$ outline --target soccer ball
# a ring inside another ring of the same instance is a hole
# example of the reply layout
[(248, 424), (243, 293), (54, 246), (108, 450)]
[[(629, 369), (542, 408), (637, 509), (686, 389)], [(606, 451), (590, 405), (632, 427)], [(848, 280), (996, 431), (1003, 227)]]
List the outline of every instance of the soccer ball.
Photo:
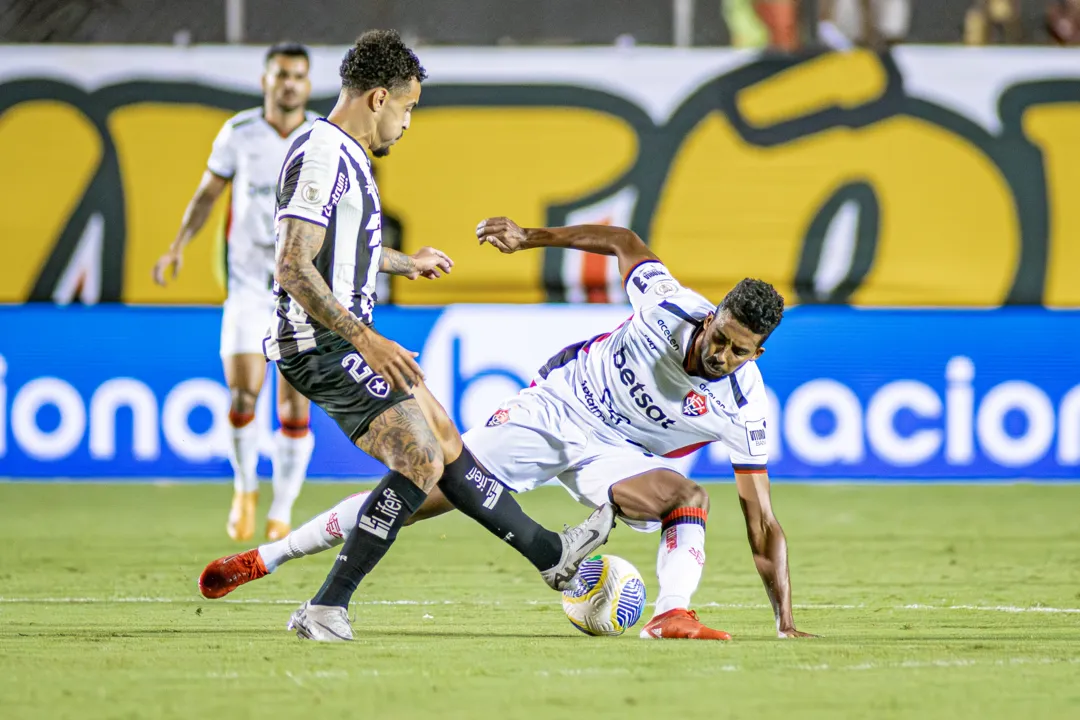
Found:
[(563, 608), (570, 622), (578, 629), (587, 634), (597, 636), (618, 636), (634, 625), (639, 619), (645, 607), (646, 597), (645, 585), (640, 574), (632, 564), (621, 558), (610, 555), (596, 555), (582, 562), (571, 586), (563, 592)]

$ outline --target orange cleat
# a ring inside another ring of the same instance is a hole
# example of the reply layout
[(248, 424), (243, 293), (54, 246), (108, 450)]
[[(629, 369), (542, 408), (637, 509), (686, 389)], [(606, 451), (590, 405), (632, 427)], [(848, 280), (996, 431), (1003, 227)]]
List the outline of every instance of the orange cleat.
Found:
[(731, 635), (725, 631), (712, 629), (704, 625), (699, 621), (696, 612), (681, 608), (676, 608), (655, 617), (647, 623), (640, 633), (640, 637), (644, 639), (684, 639), (707, 640), (731, 640)]
[(266, 528), (266, 538), (271, 541), (281, 540), (291, 532), (291, 528), (288, 523), (281, 521), (268, 518)]
[(256, 508), (258, 496), (258, 491), (245, 492), (241, 491), (234, 494), (227, 525), (227, 532), (230, 538), (240, 542), (251, 540), (254, 535), (256, 516)]
[(208, 564), (199, 578), (199, 588), (202, 595), (209, 599), (217, 599), (223, 597), (242, 585), (265, 576), (268, 572), (256, 548), (247, 551), (217, 559)]

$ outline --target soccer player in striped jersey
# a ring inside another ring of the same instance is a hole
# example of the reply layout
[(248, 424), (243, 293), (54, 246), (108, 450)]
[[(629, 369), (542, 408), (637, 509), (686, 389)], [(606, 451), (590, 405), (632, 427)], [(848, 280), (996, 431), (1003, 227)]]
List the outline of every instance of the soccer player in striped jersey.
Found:
[[(333, 110), (296, 139), (285, 158), (278, 181), (275, 289), (278, 309), (264, 342), (265, 353), (294, 388), (321, 407), (358, 447), (390, 468), (364, 506), (345, 523), (352, 531), (321, 589), (292, 615), (289, 626), (302, 638), (329, 642), (353, 639), (346, 608), (358, 585), (388, 551), (401, 528), (438, 484), (442, 497), (524, 555), (554, 590), (566, 588), (581, 561), (606, 541), (615, 517), (611, 506), (600, 507), (582, 524), (558, 534), (544, 529), (523, 513), (515, 498), (478, 465), (445, 412), (423, 384), (423, 374), (411, 352), (373, 330), (377, 272), (438, 279), (453, 268), (450, 258), (434, 248), (422, 248), (412, 256), (381, 246), (381, 199), (371, 169), (371, 157), (384, 157), (409, 128), (426, 73), (416, 56), (393, 31), (368, 31), (346, 54), (339, 69), (343, 87)], [(257, 565), (257, 557), (245, 552), (241, 561)]]
[[(184, 249), (206, 222), (215, 203), (228, 186), (232, 189), (226, 231), (227, 295), (223, 308), (220, 353), (231, 396), (229, 458), (234, 474), (234, 493), (226, 529), (232, 539), (244, 542), (253, 538), (259, 481), (256, 472), (259, 450), (254, 408), (268, 370), (261, 343), (275, 306), (271, 289), (274, 267), (274, 227), (276, 180), (286, 153), (297, 137), (306, 132), (318, 115), (305, 109), (311, 91), (308, 52), (301, 44), (280, 43), (267, 50), (262, 78), (263, 106), (245, 110), (228, 119), (216, 137), (203, 177), (185, 212), (179, 233), (153, 270), (158, 285), (175, 278), (182, 265)], [(280, 427), (274, 438), (272, 457), (272, 485), (274, 494), (266, 525), (266, 538), (273, 540), (289, 534), (292, 509), (302, 487), (313, 448), (313, 437), (309, 431), (309, 402), (278, 375), (277, 408)]]
[[(640, 531), (662, 530), (657, 559), (659, 591), (654, 617), (644, 626), (640, 637), (727, 640), (728, 633), (703, 626), (689, 605), (703, 572), (709, 499), (705, 490), (682, 475), (671, 462), (711, 442), (723, 442), (731, 457), (753, 557), (773, 609), (779, 637), (806, 637), (794, 625), (785, 535), (772, 510), (767, 460), (765, 387), (755, 361), (762, 354), (764, 342), (782, 319), (784, 300), (767, 282), (744, 279), (717, 306), (680, 284), (634, 232), (621, 228), (594, 226), (524, 230), (504, 217), (481, 222), (477, 236), (506, 254), (539, 247), (565, 247), (617, 257), (634, 313), (615, 330), (570, 346), (556, 353), (539, 371), (534, 384), (506, 401), (485, 424), (465, 432), (464, 442), (493, 477), (510, 490), (524, 493), (554, 478), (585, 506), (613, 504), (624, 523)], [(316, 553), (339, 543), (349, 532), (339, 519), (353, 517), (368, 497), (362, 494), (350, 497), (281, 540), (256, 549), (261, 562), (255, 572), (240, 566), (232, 557), (213, 561), (204, 572), (201, 586), (206, 597), (219, 597), (295, 558)], [(452, 507), (434, 492), (412, 519), (413, 523), (448, 511)]]

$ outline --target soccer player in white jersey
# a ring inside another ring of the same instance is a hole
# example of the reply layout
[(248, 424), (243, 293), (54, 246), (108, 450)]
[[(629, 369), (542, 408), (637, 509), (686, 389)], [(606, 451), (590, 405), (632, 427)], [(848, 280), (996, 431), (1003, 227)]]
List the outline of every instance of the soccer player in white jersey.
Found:
[[(533, 385), (506, 401), (485, 424), (464, 433), (463, 440), (480, 464), (509, 489), (523, 493), (555, 478), (579, 501), (592, 507), (612, 503), (625, 523), (642, 532), (663, 529), (656, 561), (660, 588), (654, 616), (641, 631), (642, 638), (730, 639), (727, 633), (704, 626), (690, 608), (691, 597), (699, 583), (705, 560), (705, 527), (710, 503), (706, 491), (677, 471), (671, 462), (711, 442), (722, 442), (730, 453), (755, 564), (767, 590), (779, 637), (806, 637), (794, 626), (785, 535), (772, 510), (768, 475), (764, 385), (755, 361), (783, 315), (783, 299), (768, 283), (747, 279), (738, 284), (718, 306), (680, 284), (633, 231), (601, 226), (524, 230), (504, 217), (481, 222), (477, 237), (506, 253), (541, 247), (565, 247), (617, 257), (634, 314), (615, 330), (563, 349), (542, 366)], [(220, 597), (288, 561), (339, 544), (368, 494), (351, 496), (281, 540), (244, 553), (258, 555), (246, 568), (232, 557), (213, 561), (204, 572), (201, 586), (206, 597)], [(450, 510), (449, 505), (434, 492), (412, 518), (412, 523)]]
[[(308, 50), (293, 42), (272, 46), (266, 54), (262, 79), (264, 106), (245, 110), (227, 120), (215, 138), (203, 177), (186, 210), (177, 237), (154, 267), (154, 279), (162, 286), (181, 269), (184, 249), (206, 222), (218, 198), (231, 184), (231, 196), (226, 233), (227, 273), (227, 297), (223, 307), (220, 352), (231, 397), (229, 458), (234, 474), (234, 493), (226, 529), (231, 538), (243, 542), (254, 536), (259, 481), (256, 472), (259, 450), (254, 411), (267, 371), (262, 342), (275, 310), (273, 291), (276, 181), (287, 152), (297, 137), (307, 131), (317, 116), (305, 108), (311, 92)], [(313, 437), (309, 430), (309, 402), (278, 374), (277, 411), (281, 429), (274, 436), (272, 485), (274, 494), (266, 525), (266, 537), (272, 540), (286, 536), (290, 530), (292, 509), (302, 487), (313, 448)]]

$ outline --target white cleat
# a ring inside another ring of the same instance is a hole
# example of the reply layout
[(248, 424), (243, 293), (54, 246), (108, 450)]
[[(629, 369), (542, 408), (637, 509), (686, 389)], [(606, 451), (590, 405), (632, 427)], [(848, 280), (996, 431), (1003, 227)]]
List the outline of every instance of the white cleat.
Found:
[(615, 510), (609, 503), (598, 508), (582, 523), (575, 527), (568, 527), (559, 535), (562, 542), (562, 555), (558, 564), (552, 568), (541, 573), (544, 580), (554, 590), (561, 591), (569, 587), (581, 563), (602, 545), (606, 543), (615, 521)]
[(296, 630), (297, 638), (325, 642), (340, 642), (353, 640), (353, 633), (345, 607), (313, 605), (309, 600), (299, 607), (292, 615), (287, 626), (288, 630)]

